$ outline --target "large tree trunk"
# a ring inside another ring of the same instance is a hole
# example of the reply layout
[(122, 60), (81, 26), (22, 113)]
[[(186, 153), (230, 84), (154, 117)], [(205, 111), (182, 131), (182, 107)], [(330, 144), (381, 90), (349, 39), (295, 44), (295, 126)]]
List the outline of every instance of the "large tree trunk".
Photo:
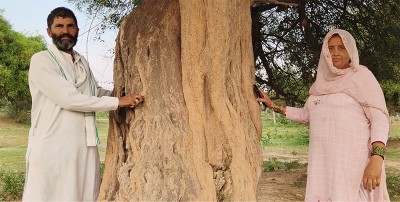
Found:
[(261, 128), (260, 110), (253, 93), (252, 86), (255, 77), (251, 41), (251, 33), (250, 0), (146, 0), (126, 18), (122, 24), (117, 40), (114, 78), (116, 95), (121, 97), (124, 93), (144, 94), (146, 99), (143, 105), (133, 109), (120, 109), (110, 115), (110, 126), (105, 164), (106, 164), (99, 200), (133, 201), (138, 200), (163, 200), (167, 201), (186, 200), (256, 200), (257, 185), (261, 172), (262, 157), (260, 144)]

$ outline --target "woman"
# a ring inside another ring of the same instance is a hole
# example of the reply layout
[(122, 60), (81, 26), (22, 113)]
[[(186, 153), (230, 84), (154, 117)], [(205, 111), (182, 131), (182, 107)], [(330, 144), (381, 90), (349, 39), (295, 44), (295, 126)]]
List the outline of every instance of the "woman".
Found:
[(390, 201), (386, 185), (386, 177), (384, 167), (384, 158), (385, 146), (388, 139), (390, 120), (382, 90), (375, 77), (365, 66), (359, 65), (359, 58), (355, 40), (346, 30), (334, 29), (327, 34), (324, 40), (318, 66), (316, 80), (309, 91), (310, 95), (304, 107), (300, 108), (281, 106), (275, 104), (264, 91), (260, 91), (264, 98), (258, 98), (257, 101), (264, 102), (267, 106), (284, 115), (290, 120), (310, 124), (310, 140), (308, 156), (308, 174), (305, 201)]

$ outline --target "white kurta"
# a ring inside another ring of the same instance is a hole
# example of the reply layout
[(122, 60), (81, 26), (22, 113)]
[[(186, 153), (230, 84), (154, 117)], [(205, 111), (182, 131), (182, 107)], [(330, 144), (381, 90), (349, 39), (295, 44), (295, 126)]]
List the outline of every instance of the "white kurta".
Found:
[(59, 51), (53, 44), (50, 49), (63, 67), (67, 65), (70, 69), (63, 69), (70, 78), (68, 82), (60, 73), (59, 66), (47, 50), (37, 53), (32, 57), (29, 72), (29, 85), (32, 98), (31, 123), (27, 153), (26, 157), (27, 165), (25, 186), (23, 196), (23, 201), (93, 201), (97, 199), (100, 184), (99, 165), (99, 156), (97, 146), (88, 147), (86, 141), (85, 112), (109, 111), (118, 108), (118, 99), (110, 96), (111, 92), (100, 88), (96, 83), (98, 97), (86, 95), (78, 91), (76, 87), (72, 84), (87, 76), (93, 77), (85, 59), (80, 54), (75, 54), (75, 62), (72, 62), (72, 56)]

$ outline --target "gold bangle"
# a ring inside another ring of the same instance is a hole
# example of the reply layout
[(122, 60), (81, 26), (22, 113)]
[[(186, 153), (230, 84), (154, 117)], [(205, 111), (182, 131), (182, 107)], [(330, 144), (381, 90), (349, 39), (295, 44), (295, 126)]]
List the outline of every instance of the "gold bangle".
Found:
[(385, 156), (386, 148), (378, 146), (374, 146), (372, 147), (371, 156), (376, 155), (378, 155), (381, 156), (384, 160)]
[(283, 115), (285, 114), (282, 108), (283, 107), (285, 106), (279, 105), (275, 105), (274, 107), (270, 107), (274, 112), (279, 113)]
[(270, 108), (274, 111), (274, 112), (279, 113), (281, 112), (280, 107), (281, 106), (275, 105), (276, 106)]

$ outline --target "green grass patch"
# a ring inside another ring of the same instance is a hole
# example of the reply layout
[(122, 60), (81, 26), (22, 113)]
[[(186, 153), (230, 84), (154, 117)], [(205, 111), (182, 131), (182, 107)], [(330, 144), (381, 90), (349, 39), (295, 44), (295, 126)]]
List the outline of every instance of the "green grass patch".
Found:
[(26, 147), (22, 147), (24, 148), (4, 148), (0, 149), (0, 168), (5, 170), (16, 171), (24, 171), (25, 169), (25, 163)]
[(389, 146), (386, 151), (385, 159), (387, 160), (394, 161), (398, 161), (400, 156), (400, 149), (392, 150), (391, 149)]
[(400, 201), (400, 176), (388, 176), (387, 179), (387, 186), (389, 193), (389, 194), (391, 201)]
[[(400, 140), (389, 140), (387, 146), (386, 150), (385, 161), (394, 162), (399, 162), (400, 160)], [(400, 176), (400, 167), (396, 167), (397, 173), (393, 173)]]
[(99, 152), (101, 159), (104, 159), (106, 151), (107, 143), (108, 130), (109, 126), (109, 121), (107, 116), (107, 119), (101, 118), (103, 119), (100, 119), (98, 118), (96, 123), (98, 130), (100, 140), (100, 144), (98, 147)]
[(391, 129), (390, 134), (391, 132), (389, 139), (392, 140), (400, 140), (400, 116), (398, 115), (391, 117)]
[(25, 157), (27, 144), (29, 127), (28, 125), (20, 124), (10, 121), (4, 117), (4, 114), (0, 114), (0, 122), (0, 165), (0, 169), (14, 171), (18, 170), (20, 171), (25, 169)]
[(277, 121), (274, 121), (271, 113), (266, 113), (266, 111), (262, 112), (263, 127), (261, 140), (261, 144), (264, 149), (270, 146), (297, 147), (295, 146), (308, 146), (309, 140), (309, 129), (307, 125), (299, 124), (291, 121), (287, 121), (284, 117), (278, 114), (275, 116)]
[(300, 163), (296, 160), (290, 161), (288, 162), (280, 161), (275, 157), (273, 157), (268, 160), (263, 162), (263, 170), (267, 172), (278, 171), (290, 171), (293, 169), (304, 167), (308, 166), (306, 165), (308, 164)]
[(0, 201), (11, 201), (18, 200), (22, 198), (22, 196), (24, 185), (24, 172), (18, 171), (0, 170)]

